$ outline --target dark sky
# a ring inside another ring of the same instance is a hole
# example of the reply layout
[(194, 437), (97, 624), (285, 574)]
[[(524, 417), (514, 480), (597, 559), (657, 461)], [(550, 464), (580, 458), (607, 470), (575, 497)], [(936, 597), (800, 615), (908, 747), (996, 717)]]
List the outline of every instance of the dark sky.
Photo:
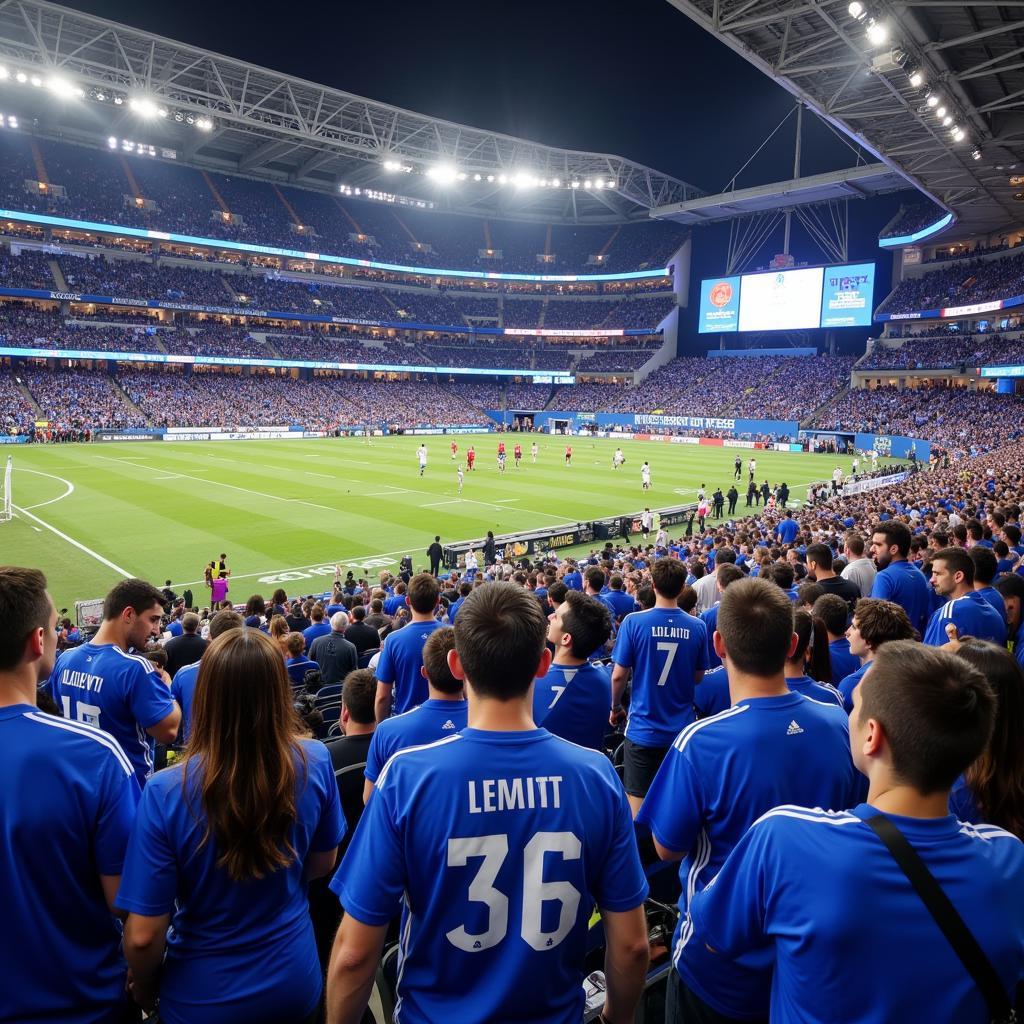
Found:
[[(297, 5), (294, 18), (278, 7), (269, 18), (261, 8), (235, 0), (177, 0), (173, 3), (139, 4), (133, 0), (72, 0), (69, 6), (281, 71), (438, 117), (563, 147), (616, 153), (684, 179), (710, 192), (719, 191), (794, 104), (789, 94), (663, 0), (592, 0), (521, 0), (514, 4), (482, 4), (477, 0), (450, 0), (432, 5), (406, 0), (368, 3)], [(888, 275), (888, 258), (877, 249), (877, 233), (897, 209), (897, 198), (851, 204), (851, 258), (880, 258), (880, 272)], [(813, 116), (804, 117), (804, 174), (852, 166), (853, 153)], [(791, 178), (793, 130), (788, 124), (739, 181), (740, 187)], [(708, 276), (723, 270), (723, 231), (703, 228), (698, 234), (696, 261)], [(801, 235), (794, 244), (796, 258), (820, 263), (820, 251), (805, 245)]]

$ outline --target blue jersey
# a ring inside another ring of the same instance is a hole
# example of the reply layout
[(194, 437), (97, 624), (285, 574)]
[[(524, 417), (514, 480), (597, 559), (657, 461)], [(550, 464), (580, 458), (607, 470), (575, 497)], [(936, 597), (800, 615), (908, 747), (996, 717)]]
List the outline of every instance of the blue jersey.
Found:
[(639, 609), (637, 602), (628, 594), (621, 590), (614, 590), (610, 589), (601, 593), (600, 599), (610, 610), (613, 621), (619, 621), (626, 615)]
[(840, 681), (860, 667), (860, 658), (851, 654), (849, 642), (846, 637), (841, 637), (829, 643), (829, 649), (831, 669), (831, 681), (835, 686)]
[(145, 789), (132, 833), (116, 906), (144, 916), (173, 915), (161, 980), (160, 1019), (167, 1024), (217, 1024), (226, 1020), (294, 1020), (315, 1009), (321, 993), (321, 976), (306, 894), (305, 865), (309, 853), (328, 851), (337, 846), (346, 831), (329, 752), (321, 742), (302, 740), (305, 768), (297, 755), (296, 820), (288, 837), (297, 857), (291, 865), (254, 880), (236, 883), (217, 864), (215, 842), (202, 843), (207, 826), (198, 790), (200, 770), (193, 761), (185, 784), (183, 764), (158, 772)]
[(95, 727), (41, 713), (32, 704), (0, 707), (0, 773), (6, 785), (0, 807), (0, 844), (5, 866), (0, 875), (0, 905), (4, 924), (0, 931), (0, 1020), (50, 1022), (57, 1024), (107, 1024), (122, 1020), (126, 966), (120, 952), (121, 932), (106, 903), (99, 876), (119, 876), (140, 792), (134, 769), (114, 739)]
[(169, 689), (151, 662), (139, 655), (128, 654), (113, 644), (99, 645), (88, 643), (60, 655), (50, 679), (52, 696), (62, 706), (65, 718), (94, 725), (115, 737), (133, 765), (141, 786), (152, 773), (155, 743), (144, 731), (160, 722), (175, 710)]
[(171, 688), (171, 696), (178, 702), (181, 712), (181, 721), (178, 733), (178, 742), (184, 743), (189, 738), (192, 706), (197, 678), (199, 673), (200, 663), (196, 662), (178, 669), (173, 678)]
[(707, 668), (706, 627), (701, 620), (678, 609), (655, 608), (629, 615), (621, 624), (612, 656), (615, 665), (632, 669), (630, 708), (625, 735), (635, 744), (651, 747), (668, 747), (683, 727), (692, 722), (695, 675)]
[(302, 631), (306, 642), (306, 651), (310, 648), (314, 640), (321, 636), (329, 634), (332, 630), (328, 622), (321, 621), (312, 624)]
[[(714, 881), (692, 900), (692, 945), (713, 947), (724, 961), (768, 943), (774, 960), (770, 1018), (773, 1024), (890, 1024), (897, 1021), (925, 1021), (944, 1024), (990, 1020), (983, 995), (882, 841), (864, 821), (879, 812), (865, 804), (846, 811), (834, 813), (791, 806), (774, 808), (749, 830)], [(937, 820), (889, 816), (915, 849), (993, 965), (1010, 999), (1022, 975), (1021, 950), (1024, 946), (1024, 846), (1013, 835), (991, 826), (964, 825), (951, 815)], [(864, 984), (852, 984), (848, 966), (854, 964)]]
[(379, 681), (393, 686), (394, 713), (401, 714), (426, 701), (428, 697), (428, 685), (420, 670), (423, 666), (422, 649), (430, 634), (442, 626), (440, 622), (433, 620), (427, 622), (411, 622), (386, 637), (383, 645), (375, 672)]
[(387, 762), (397, 751), (410, 747), (432, 743), (465, 728), (467, 723), (468, 707), (466, 700), (450, 700), (428, 699), (422, 704), (402, 714), (392, 716), (379, 724), (373, 732), (367, 756), (364, 774), (367, 779), (375, 783)]
[(766, 1017), (771, 977), (771, 957), (756, 954), (733, 962), (710, 953), (701, 942), (693, 942), (685, 920), (688, 903), (694, 892), (712, 879), (753, 821), (784, 800), (829, 808), (844, 808), (856, 802), (859, 794), (858, 774), (851, 760), (847, 716), (837, 707), (829, 707), (794, 692), (783, 696), (743, 700), (721, 714), (697, 722), (680, 733), (659, 770), (636, 819), (649, 826), (659, 845), (684, 854), (680, 867), (680, 917), (674, 937), (673, 962), (688, 987), (717, 1012), (732, 1017)]
[(1005, 647), (1007, 637), (1005, 621), (988, 601), (974, 590), (961, 597), (947, 601), (932, 614), (924, 638), (926, 645), (941, 646), (948, 642), (945, 627), (951, 623), (955, 625), (960, 637), (970, 636), (990, 641)]
[(990, 586), (986, 586), (975, 591), (995, 609), (1006, 622), (1006, 610), (1004, 598), (995, 587)]
[(852, 712), (853, 708), (853, 693), (868, 670), (870, 666), (871, 662), (867, 662), (855, 671), (840, 681), (837, 688), (842, 696), (844, 707), (848, 714)]
[(604, 750), (604, 737), (609, 728), (609, 712), (611, 704), (611, 682), (609, 673), (603, 666), (588, 663), (578, 666), (558, 665), (552, 664), (547, 674), (534, 682), (533, 718), (536, 724), (561, 737), (582, 746), (600, 751)]
[(641, 906), (649, 892), (639, 860), (629, 807), (616, 773), (605, 756), (577, 747), (543, 730), (503, 733), (471, 729), (428, 746), (400, 751), (386, 765), (331, 887), (350, 916), (372, 927), (388, 924), (404, 904), (398, 996), (402, 1024), (463, 1024), (514, 1019), (539, 1024), (578, 1024), (584, 1013), (583, 979), (589, 920), (595, 903), (604, 910), (622, 912)]
[(707, 718), (729, 708), (732, 704), (727, 673), (725, 666), (721, 665), (705, 674), (695, 689), (694, 698), (694, 706), (699, 718)]
[(796, 678), (786, 677), (786, 683), (789, 689), (819, 702), (844, 708), (844, 700), (842, 695), (836, 687), (826, 683), (821, 683), (808, 676)]
[(706, 645), (707, 653), (707, 666), (709, 670), (722, 665), (722, 661), (714, 650), (713, 635), (717, 628), (717, 621), (719, 605), (717, 604), (701, 613), (700, 618), (705, 624), (707, 639)]
[(787, 517), (782, 520), (779, 524), (776, 531), (778, 537), (781, 544), (786, 545), (792, 544), (799, 532), (799, 527), (794, 519)]
[(987, 824), (980, 812), (973, 794), (967, 784), (962, 774), (954, 783), (950, 793), (949, 804), (949, 810), (958, 820), (978, 824)]
[(892, 562), (877, 574), (872, 585), (870, 597), (892, 601), (904, 608), (914, 629), (923, 635), (931, 607), (932, 589), (924, 575), (916, 566), (905, 560)]
[(583, 591), (583, 583), (582, 574), (577, 570), (565, 574), (563, 581), (567, 588), (571, 590)]

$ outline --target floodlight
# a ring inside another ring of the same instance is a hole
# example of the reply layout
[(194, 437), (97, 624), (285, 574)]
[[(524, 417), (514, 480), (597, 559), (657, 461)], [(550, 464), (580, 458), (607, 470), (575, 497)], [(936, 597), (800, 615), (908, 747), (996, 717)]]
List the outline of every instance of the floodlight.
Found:
[(108, 147), (112, 149), (117, 149), (117, 138), (113, 136), (109, 136), (107, 140)]
[(913, 88), (918, 88), (922, 86), (924, 81), (923, 74), (919, 71), (915, 71), (910, 74), (909, 80), (910, 84)]
[(486, 181), (489, 183), (493, 183), (495, 180), (495, 176), (492, 174), (488, 174), (486, 177)]
[(19, 71), (16, 75), (16, 80), (19, 84), (23, 84), (27, 82), (28, 78), (25, 72)]
[(6, 80), (9, 76), (9, 72), (7, 68), (3, 66), (0, 66), (0, 80)]
[(599, 190), (603, 190), (605, 186), (604, 178), (597, 178), (595, 181), (595, 188)]
[(124, 101), (124, 97), (119, 95), (115, 95), (113, 101), (115, 105), (123, 105)]
[(953, 127), (952, 133), (954, 140), (958, 142), (963, 140), (964, 136), (963, 130), (956, 126)]
[(457, 180), (458, 171), (452, 164), (439, 164), (427, 169), (426, 175), (435, 181), (440, 184), (450, 184)]
[(877, 21), (872, 21), (867, 28), (867, 37), (869, 42), (874, 46), (878, 46), (884, 44), (888, 37), (888, 29), (885, 24)]
[(617, 180), (611, 179), (606, 183), (606, 188), (613, 189), (617, 188)]
[(953, 118), (948, 115), (943, 118), (942, 124), (947, 127), (952, 124)]
[(935, 112), (937, 118), (941, 119), (946, 116), (947, 112), (945, 106), (939, 106)]
[(458, 172), (457, 176), (457, 180), (462, 181), (466, 180), (467, 176), (466, 172)]
[(202, 131), (209, 131), (213, 129), (214, 123), (212, 119), (207, 117), (199, 117), (196, 121), (196, 127)]
[(939, 98), (937, 94), (933, 93), (929, 93), (926, 98), (927, 105), (933, 108), (937, 106), (939, 102)]
[(145, 119), (150, 119), (156, 117), (159, 109), (153, 101), (145, 97), (137, 97), (130, 100), (129, 105), (130, 109)]
[(482, 178), (481, 174), (477, 173), (475, 173), (472, 179), (476, 182), (481, 182)]
[(863, 4), (858, 1), (860, 0), (853, 0), (848, 7), (848, 12), (850, 16), (858, 20), (863, 16), (864, 12)]
[(584, 189), (590, 190), (592, 188), (593, 184), (592, 180), (586, 179), (583, 184)]
[(580, 180), (573, 180), (571, 183), (571, 189), (579, 189), (581, 185)]
[(559, 178), (552, 178), (551, 183), (552, 187), (558, 188), (561, 187), (561, 182)]
[(973, 160), (978, 161), (982, 158), (982, 154), (979, 148), (975, 148), (971, 154)]
[(38, 88), (42, 86), (43, 83), (41, 77), (37, 75), (33, 75), (30, 79), (30, 84), (34, 87)]
[(508, 176), (505, 174), (500, 174), (498, 177), (498, 184), (504, 185), (508, 183)]

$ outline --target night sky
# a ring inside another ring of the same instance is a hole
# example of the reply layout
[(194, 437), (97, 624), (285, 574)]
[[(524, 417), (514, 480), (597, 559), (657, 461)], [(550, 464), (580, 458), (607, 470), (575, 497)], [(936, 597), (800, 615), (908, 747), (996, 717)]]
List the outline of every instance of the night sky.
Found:
[[(140, 4), (126, 0), (72, 0), (71, 7), (317, 82), (431, 115), (556, 146), (616, 153), (676, 176), (710, 192), (719, 192), (794, 103), (789, 94), (663, 0), (631, 0), (619, 3), (553, 0), (484, 5), (477, 0), (448, 0), (435, 6), (411, 1), (302, 5), (268, 19), (265, 8), (233, 0), (177, 0), (172, 4)], [(851, 259), (879, 259), (879, 299), (889, 275), (889, 257), (877, 248), (877, 233), (898, 209), (899, 197), (851, 203)], [(804, 115), (803, 173), (810, 174), (854, 165), (853, 153), (812, 115)], [(740, 188), (792, 177), (793, 118), (739, 180)], [(711, 276), (723, 271), (726, 233), (720, 227), (696, 231), (695, 260), (698, 275)], [(804, 245), (802, 234), (792, 248), (797, 261), (823, 262), (819, 249)]]

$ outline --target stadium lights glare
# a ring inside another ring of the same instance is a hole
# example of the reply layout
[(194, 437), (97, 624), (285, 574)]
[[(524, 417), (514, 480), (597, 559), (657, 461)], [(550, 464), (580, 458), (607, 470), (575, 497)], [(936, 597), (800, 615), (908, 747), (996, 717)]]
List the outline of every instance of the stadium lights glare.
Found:
[(943, 126), (947, 127), (951, 125), (953, 120), (951, 116), (948, 115), (943, 118), (942, 122)]
[(926, 102), (928, 106), (933, 108), (937, 106), (939, 102), (939, 98), (937, 94), (933, 93), (929, 93), (926, 98)]
[(37, 88), (41, 87), (43, 83), (41, 77), (37, 75), (30, 76), (30, 83), (33, 87)]
[(159, 109), (153, 101), (145, 97), (138, 97), (130, 99), (129, 106), (131, 110), (147, 120), (158, 116)]
[(553, 178), (551, 182), (552, 187), (557, 188), (561, 187), (561, 182), (559, 178)]
[(28, 77), (24, 71), (20, 71), (16, 73), (16, 81), (21, 84), (27, 83)]
[(212, 119), (207, 117), (200, 117), (196, 119), (195, 126), (198, 129), (205, 132), (211, 131), (214, 127), (214, 123)]
[(82, 98), (85, 94), (83, 89), (63, 78), (54, 76), (47, 81), (48, 88), (57, 95), (62, 97), (69, 98), (73, 97)]
[(850, 16), (858, 20), (862, 18), (864, 14), (864, 9), (863, 4), (858, 1), (860, 0), (853, 0), (848, 7), (848, 12)]
[(982, 154), (980, 148), (975, 148), (971, 154), (973, 160), (978, 161), (982, 158)]
[(888, 29), (883, 23), (876, 21), (872, 21), (868, 26), (866, 34), (869, 42), (874, 46), (879, 46), (885, 43), (888, 38)]
[(6, 80), (9, 76), (9, 72), (7, 68), (3, 66), (0, 66), (0, 80)]
[(583, 182), (584, 189), (588, 190), (592, 189), (593, 183), (591, 180), (588, 179)]
[(958, 142), (963, 140), (964, 136), (963, 130), (958, 127), (954, 127), (952, 134), (954, 141)]
[(117, 138), (113, 136), (109, 136), (107, 140), (108, 147), (112, 149), (116, 149), (118, 142)]
[(482, 175), (478, 173), (475, 173), (472, 179), (476, 182), (480, 182), (482, 179)]
[(492, 174), (488, 174), (486, 177), (486, 181), (489, 183), (493, 183), (495, 180), (495, 176)]
[(910, 74), (909, 79), (910, 85), (914, 88), (920, 88), (924, 82), (923, 74), (919, 71), (915, 71)]
[(581, 185), (580, 180), (573, 180), (571, 183), (571, 189), (579, 189)]
[(457, 180), (458, 172), (454, 166), (449, 164), (440, 164), (428, 168), (425, 175), (440, 184), (450, 184)]
[(509, 179), (506, 174), (500, 174), (498, 177), (498, 183), (502, 185), (507, 184)]
[(935, 114), (937, 118), (941, 119), (946, 116), (947, 112), (945, 106), (940, 106), (936, 109)]

